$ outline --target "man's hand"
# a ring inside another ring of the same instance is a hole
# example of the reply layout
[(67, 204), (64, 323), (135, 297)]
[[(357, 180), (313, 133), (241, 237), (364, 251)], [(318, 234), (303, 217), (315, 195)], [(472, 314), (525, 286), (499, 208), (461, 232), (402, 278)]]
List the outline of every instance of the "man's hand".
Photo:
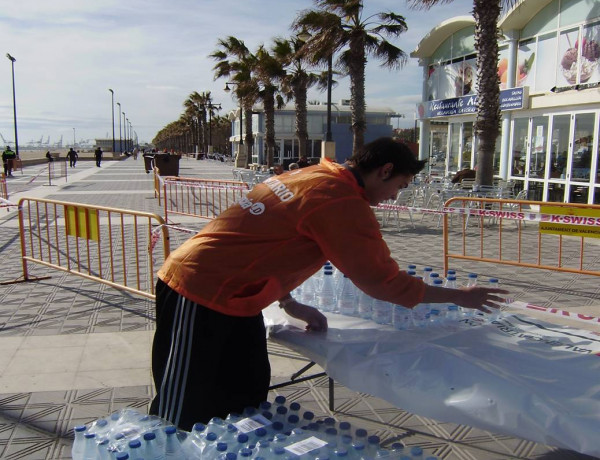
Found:
[(290, 316), (303, 321), (307, 323), (306, 330), (311, 331), (327, 331), (328, 326), (326, 317), (315, 308), (298, 302), (294, 300), (288, 300), (282, 309)]
[(498, 309), (505, 301), (505, 297), (497, 294), (509, 294), (509, 291), (495, 288), (477, 287), (462, 287), (458, 289), (462, 291), (455, 303), (463, 307), (480, 310), (487, 313), (491, 313), (491, 309)]

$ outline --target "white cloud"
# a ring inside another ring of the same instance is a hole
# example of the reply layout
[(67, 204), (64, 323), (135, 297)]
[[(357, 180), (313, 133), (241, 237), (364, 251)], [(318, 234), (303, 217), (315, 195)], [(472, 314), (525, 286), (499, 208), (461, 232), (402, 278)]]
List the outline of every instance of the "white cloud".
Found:
[[(3, 2), (0, 18), (4, 49), (16, 58), (15, 71), (19, 139), (24, 142), (50, 136), (53, 143), (61, 138), (71, 139), (75, 127), (78, 138), (104, 137), (111, 129), (111, 88), (141, 140), (150, 141), (161, 128), (178, 118), (182, 112), (184, 99), (193, 91), (211, 91), (216, 102), (221, 102), (225, 111), (237, 107), (237, 102), (222, 90), (225, 81), (213, 81), (213, 62), (207, 56), (215, 50), (217, 39), (233, 35), (243, 40), (252, 50), (262, 43), (269, 44), (273, 37), (290, 35), (289, 26), (300, 10), (313, 7), (309, 0), (96, 0), (92, 1), (70, 0), (20, 0), (16, 2)], [(379, 68), (375, 61), (369, 63), (366, 79), (366, 95), (368, 105), (385, 105), (405, 114), (419, 99), (421, 88), (421, 70), (413, 59), (402, 71), (390, 71)], [(452, 16), (466, 14), (471, 10), (471, 0), (456, 0), (453, 4), (436, 7), (427, 12), (410, 10), (404, 0), (372, 0), (366, 4), (366, 14), (391, 9), (407, 18), (409, 29), (397, 43), (409, 55), (420, 39), (436, 24)], [(12, 90), (10, 60), (3, 58), (4, 65), (0, 66), (0, 132), (7, 138), (13, 139)], [(349, 98), (348, 81), (345, 77), (333, 91), (333, 100)], [(308, 99), (325, 100), (325, 94), (314, 91)]]

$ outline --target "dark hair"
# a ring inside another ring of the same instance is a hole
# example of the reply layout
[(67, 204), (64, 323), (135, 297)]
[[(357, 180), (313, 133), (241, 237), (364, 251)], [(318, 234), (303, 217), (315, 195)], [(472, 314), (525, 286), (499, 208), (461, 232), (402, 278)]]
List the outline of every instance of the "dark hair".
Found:
[(348, 161), (354, 166), (364, 173), (368, 173), (388, 163), (393, 163), (392, 176), (403, 174), (415, 175), (421, 171), (426, 164), (426, 160), (418, 160), (409, 148), (405, 144), (395, 140), (390, 137), (381, 137), (367, 144), (358, 152), (350, 157)]

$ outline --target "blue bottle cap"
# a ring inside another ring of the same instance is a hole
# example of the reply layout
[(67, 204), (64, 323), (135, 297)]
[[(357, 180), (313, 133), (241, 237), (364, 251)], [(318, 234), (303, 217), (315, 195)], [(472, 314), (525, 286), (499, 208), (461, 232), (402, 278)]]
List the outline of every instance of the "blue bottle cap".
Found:
[(290, 405), (290, 410), (292, 411), (296, 411), (300, 410), (301, 406), (298, 402), (292, 402)]
[(394, 450), (403, 450), (405, 446), (402, 442), (395, 442), (391, 445), (391, 449)]
[(227, 451), (227, 443), (223, 442), (218, 442), (216, 448), (216, 450), (220, 452), (224, 452)]
[(164, 428), (164, 432), (168, 435), (171, 435), (176, 433), (177, 429), (175, 426), (171, 425)]
[(248, 448), (241, 448), (239, 452), (240, 456), (245, 458), (246, 457), (250, 457), (252, 454), (252, 450)]
[(288, 420), (288, 423), (295, 424), (297, 424), (299, 421), (299, 417), (295, 414), (293, 414), (289, 416), (287, 420)]
[(363, 443), (359, 441), (352, 443), (352, 447), (356, 450), (361, 451), (365, 449), (365, 447), (364, 443)]
[(281, 404), (285, 404), (286, 400), (285, 396), (281, 395), (280, 395), (275, 398), (275, 403), (281, 405)]
[(448, 275), (447, 279), (450, 281), (456, 281), (456, 276), (454, 275)]
[(197, 432), (201, 432), (205, 431), (206, 427), (206, 425), (200, 422), (198, 422), (193, 425), (192, 431)]
[(323, 421), (324, 424), (329, 425), (335, 425), (336, 422), (334, 418), (330, 417), (326, 417)]
[(151, 432), (146, 432), (148, 433), (144, 433), (143, 437), (145, 441), (149, 441), (157, 439), (155, 433)]
[(108, 421), (104, 419), (101, 419), (96, 422), (96, 426), (103, 427), (107, 426), (108, 425)]
[(264, 401), (260, 403), (260, 409), (265, 410), (269, 410), (271, 408), (272, 404), (268, 401)]
[(409, 264), (407, 268), (410, 270), (416, 270), (417, 266), (413, 264)]
[(141, 442), (137, 439), (133, 440), (130, 440), (128, 444), (130, 449), (140, 448), (141, 446)]
[(96, 434), (94, 433), (85, 433), (84, 436), (86, 439), (95, 438), (96, 436)]
[(285, 453), (285, 449), (282, 447), (278, 446), (277, 448), (276, 446), (274, 450), (273, 448), (273, 453), (276, 455), (284, 455)]
[(242, 433), (238, 435), (237, 438), (238, 443), (247, 443), (249, 438), (247, 434), (246, 433)]
[(261, 437), (265, 436), (267, 434), (267, 430), (263, 427), (259, 427), (261, 428), (256, 429), (254, 433), (255, 433), (256, 436)]
[(475, 273), (469, 273), (468, 276), (468, 278), (477, 278), (477, 274)]
[(305, 411), (303, 415), (303, 419), (306, 420), (313, 420), (315, 416), (313, 412), (309, 411)]
[(431, 274), (430, 272), (430, 278), (438, 278), (439, 276), (439, 274), (437, 273), (432, 272)]
[(380, 439), (379, 436), (375, 435), (371, 435), (369, 436), (368, 436), (367, 440), (369, 444), (378, 444), (380, 443)]
[(74, 429), (75, 432), (82, 432), (86, 431), (87, 427), (85, 425), (81, 425), (79, 426), (75, 426)]
[(341, 422), (340, 421), (339, 426), (340, 430), (349, 430), (351, 428), (351, 424), (349, 422), (345, 421)]
[(237, 454), (233, 452), (227, 452), (226, 455), (226, 460), (236, 460), (237, 458)]
[(337, 457), (341, 457), (342, 458), (347, 457), (348, 453), (346, 449), (340, 448), (341, 449), (336, 449), (334, 452)]
[(325, 433), (328, 435), (334, 436), (337, 435), (338, 431), (336, 428), (331, 427), (326, 429)]
[(116, 454), (116, 460), (128, 460), (129, 458), (129, 454), (126, 452), (120, 452)]
[(355, 434), (356, 436), (361, 438), (366, 437), (368, 433), (367, 430), (360, 428), (356, 430)]
[(410, 452), (412, 456), (421, 455), (423, 454), (423, 450), (421, 447), (417, 446), (413, 446), (410, 451)]
[(497, 283), (500, 281), (496, 278), (491, 278), (487, 281), (490, 283)]
[(270, 420), (274, 417), (273, 416), (272, 412), (268, 411), (263, 411), (262, 414), (266, 419)]
[(434, 278), (433, 282), (435, 286), (436, 285), (441, 285), (443, 284), (443, 280), (439, 278)]
[(409, 270), (408, 269), (407, 274), (411, 276), (415, 276), (416, 275), (416, 271), (414, 270)]
[(433, 268), (431, 267), (424, 267), (423, 271), (428, 272), (432, 272)]
[(279, 431), (283, 430), (283, 423), (276, 421), (277, 422), (273, 422), (272, 427), (275, 431)]
[(276, 410), (277, 414), (283, 415), (287, 413), (288, 411), (287, 407), (283, 406), (278, 406)]
[(216, 433), (212, 432), (208, 432), (210, 433), (207, 433), (206, 438), (207, 440), (212, 442), (217, 440), (217, 436)]

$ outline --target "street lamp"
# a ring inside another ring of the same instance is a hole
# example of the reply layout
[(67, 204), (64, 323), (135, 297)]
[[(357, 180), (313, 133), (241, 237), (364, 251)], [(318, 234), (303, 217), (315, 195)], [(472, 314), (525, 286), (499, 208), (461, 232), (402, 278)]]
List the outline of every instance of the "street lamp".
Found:
[[(242, 167), (246, 168), (248, 164), (248, 157), (246, 154), (243, 141), (243, 103), (242, 98), (238, 93), (238, 97), (240, 104), (240, 140), (238, 148), (238, 154), (236, 157), (235, 167)], [(240, 85), (235, 82), (226, 82), (224, 90), (226, 92), (232, 91), (231, 90), (228, 85)]]
[(19, 151), (17, 129), (16, 101), (15, 90), (14, 64), (16, 59), (8, 53), (6, 55), (11, 62), (12, 72), (12, 79), (13, 101), (13, 106), (14, 124), (15, 146), (15, 153), (17, 158), (19, 158)]
[(325, 140), (322, 144), (322, 150), (321, 157), (335, 160), (335, 143), (332, 138), (331, 125), (331, 109), (332, 101), (331, 103), (332, 82), (333, 52), (328, 57), (327, 84), (327, 123)]
[(208, 107), (209, 117), (209, 140), (208, 153), (210, 156), (213, 152), (212, 139), (212, 109), (214, 108), (221, 109), (221, 105), (220, 103), (216, 104), (212, 104), (210, 97), (208, 97), (208, 104), (205, 106)]
[(127, 152), (127, 129), (126, 120), (126, 116), (125, 112), (122, 112), (123, 117), (123, 121), (124, 139), (125, 149)]
[(121, 105), (118, 101), (116, 104), (119, 108), (119, 153), (123, 152), (122, 151), (122, 140), (121, 121)]
[(115, 135), (114, 114), (114, 92), (111, 88), (109, 90), (111, 94), (111, 99), (112, 119), (112, 151), (115, 152), (115, 147), (116, 149), (115, 142)]
[[(243, 146), (243, 135), (242, 137), (243, 129), (243, 108), (242, 99), (243, 98), (239, 97), (240, 105), (240, 140), (239, 144)], [(226, 92), (230, 92), (231, 90), (232, 89), (228, 86), (230, 85), (234, 85), (234, 86), (238, 85), (238, 83), (232, 82), (226, 82), (226, 84), (224, 90)]]

